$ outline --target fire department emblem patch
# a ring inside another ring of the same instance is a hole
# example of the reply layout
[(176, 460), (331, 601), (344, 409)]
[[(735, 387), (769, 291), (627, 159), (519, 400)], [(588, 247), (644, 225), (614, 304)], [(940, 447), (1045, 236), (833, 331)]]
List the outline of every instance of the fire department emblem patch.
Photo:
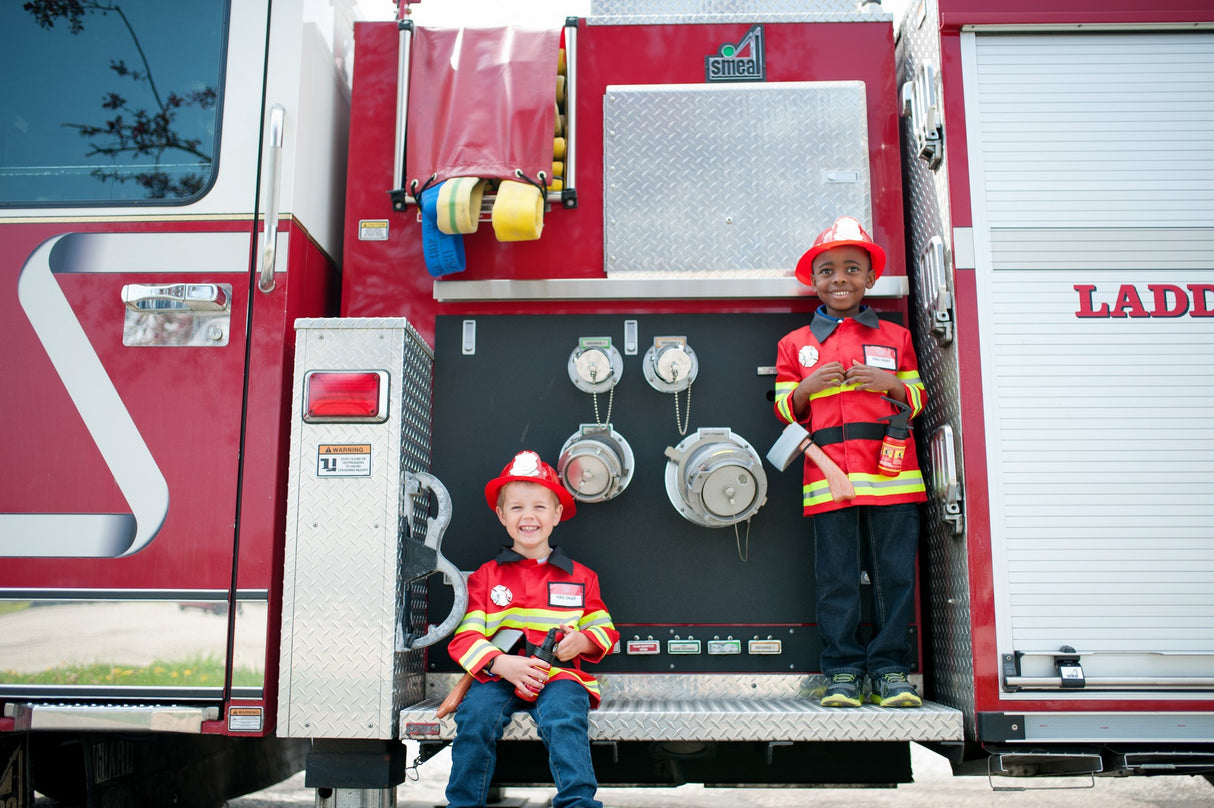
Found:
[(819, 357), (819, 350), (814, 346), (807, 345), (802, 347), (798, 354), (799, 363), (804, 367), (812, 367), (817, 364)]
[(497, 585), (491, 590), (490, 597), (494, 604), (503, 607), (509, 605), (513, 599), (513, 593), (509, 588), (503, 585)]

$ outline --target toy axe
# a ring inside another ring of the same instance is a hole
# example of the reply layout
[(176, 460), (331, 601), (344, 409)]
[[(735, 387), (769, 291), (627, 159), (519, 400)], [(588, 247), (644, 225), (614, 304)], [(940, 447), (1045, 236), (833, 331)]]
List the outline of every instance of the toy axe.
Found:
[[(455, 710), (466, 694), (474, 680), (473, 674), (465, 673), (458, 683), (453, 688), (437, 709), (437, 717), (441, 719)], [(489, 642), (507, 654), (523, 636), (523, 631), (518, 629), (506, 628), (499, 630)]]
[(854, 499), (856, 495), (853, 485), (846, 474), (820, 447), (813, 443), (809, 432), (798, 423), (791, 423), (784, 430), (782, 434), (766, 455), (769, 462), (782, 470), (787, 469), (794, 459), (804, 453), (822, 472), (828, 484), (832, 499), (837, 500)]

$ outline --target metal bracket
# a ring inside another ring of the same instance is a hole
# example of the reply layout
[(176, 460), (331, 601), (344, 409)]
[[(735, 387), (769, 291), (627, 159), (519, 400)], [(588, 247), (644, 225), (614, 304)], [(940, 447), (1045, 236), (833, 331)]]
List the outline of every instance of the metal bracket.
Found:
[(901, 89), (902, 117), (910, 117), (918, 156), (926, 161), (933, 171), (940, 166), (943, 158), (943, 120), (938, 99), (936, 71), (933, 65), (925, 63), (920, 65), (913, 79), (903, 84)]
[(933, 236), (920, 255), (918, 261), (918, 276), (920, 303), (930, 320), (930, 331), (940, 345), (949, 345), (954, 339), (954, 301), (952, 289), (949, 254), (943, 239), (939, 236)]
[(1054, 659), (1054, 666), (1061, 680), (1061, 689), (1081, 689), (1085, 687), (1086, 683), (1080, 657), (1073, 647), (1064, 645), (1059, 650), (1058, 654)]
[(929, 445), (930, 453), (933, 500), (942, 510), (940, 516), (941, 520), (951, 525), (954, 537), (964, 534), (963, 496), (961, 490), (953, 431), (951, 425), (945, 424), (940, 427), (932, 434)]
[(1021, 659), (1024, 653), (1017, 651), (1007, 654), (1001, 655), (1001, 665), (1004, 682), (1004, 690), (1010, 692), (1016, 692), (1020, 690), (1019, 686), (1007, 684), (1009, 680), (1020, 677), (1021, 673)]
[[(430, 625), (425, 635), (419, 636), (409, 633), (407, 627), (403, 628), (401, 641), (397, 643), (397, 651), (415, 650), (433, 645), (453, 632), (466, 611), (468, 598), (466, 582), (461, 572), (441, 554), (442, 536), (450, 522), (452, 511), (451, 499), (447, 490), (437, 478), (427, 473), (409, 474), (405, 484), (405, 494), (411, 498), (432, 497), (437, 505), (436, 513), (426, 520), (422, 544), (433, 553), (433, 566), (426, 569), (407, 569), (411, 580), (435, 572), (444, 572), (444, 580), (450, 584), (454, 593), (451, 611), (439, 625)], [(419, 535), (413, 517), (413, 510), (408, 509), (410, 534)]]

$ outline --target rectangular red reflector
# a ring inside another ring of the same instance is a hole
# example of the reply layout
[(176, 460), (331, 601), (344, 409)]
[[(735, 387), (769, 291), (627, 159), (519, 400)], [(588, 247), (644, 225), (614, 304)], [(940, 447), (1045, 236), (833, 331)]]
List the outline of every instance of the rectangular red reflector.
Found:
[(313, 372), (308, 375), (305, 385), (305, 420), (320, 419), (341, 419), (380, 420), (384, 397), (382, 388), (386, 381), (386, 374), (376, 371), (354, 372)]

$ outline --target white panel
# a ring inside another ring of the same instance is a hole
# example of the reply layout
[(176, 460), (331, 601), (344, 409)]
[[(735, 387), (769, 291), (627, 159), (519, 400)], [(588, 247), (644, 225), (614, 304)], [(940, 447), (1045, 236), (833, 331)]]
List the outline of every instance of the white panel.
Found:
[(982, 152), (986, 173), (985, 200), (992, 227), (1088, 226), (1093, 227), (1138, 227), (1149, 221), (1172, 227), (1209, 227), (1214, 209), (1214, 148), (1209, 135), (1214, 126), (1214, 36), (1207, 32), (1179, 34), (1052, 34), (1041, 36), (979, 36), (978, 80), (982, 97)]
[[(1207, 33), (1097, 33), (1026, 35), (968, 35), (963, 45), (973, 199), (999, 653), (1050, 653), (1067, 644), (1082, 652), (1086, 676), (1144, 676), (1164, 680), (1210, 670), (1214, 660), (1214, 475), (1214, 319), (1200, 314), (1214, 304), (1214, 256), (1214, 37)], [(1168, 285), (1190, 297), (1182, 316), (1161, 316), (1176, 304), (1174, 290), (1159, 307), (1151, 285)], [(1025, 657), (1025, 676), (1055, 676), (1049, 655)], [(1105, 303), (1116, 316), (1092, 317)]]

